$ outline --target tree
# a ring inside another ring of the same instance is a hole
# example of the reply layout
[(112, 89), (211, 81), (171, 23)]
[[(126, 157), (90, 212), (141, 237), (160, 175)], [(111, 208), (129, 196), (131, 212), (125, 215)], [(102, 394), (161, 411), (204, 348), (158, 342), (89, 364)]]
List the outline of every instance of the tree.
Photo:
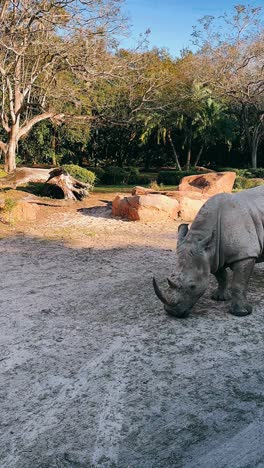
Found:
[(34, 125), (46, 119), (51, 119), (55, 122), (61, 121), (73, 106), (81, 114), (80, 94), (89, 94), (89, 87), (98, 77), (107, 72), (107, 67), (104, 68), (104, 57), (110, 63), (109, 55), (106, 51), (106, 45), (110, 45), (110, 40), (120, 26), (120, 14), (119, 7), (122, 0), (54, 0), (0, 0), (0, 72), (1, 124), (4, 135), (0, 143), (0, 149), (4, 154), (6, 171), (10, 172), (16, 168), (15, 154), (19, 140), (27, 136)]
[(251, 164), (253, 168), (257, 168), (257, 158), (258, 148), (264, 137), (264, 32), (262, 17), (263, 8), (237, 5), (232, 16), (226, 14), (217, 19), (211, 16), (204, 17), (200, 22), (201, 29), (195, 27), (194, 37), (199, 49), (196, 73), (200, 81), (209, 85), (220, 98), (240, 116), (244, 135), (251, 153)]

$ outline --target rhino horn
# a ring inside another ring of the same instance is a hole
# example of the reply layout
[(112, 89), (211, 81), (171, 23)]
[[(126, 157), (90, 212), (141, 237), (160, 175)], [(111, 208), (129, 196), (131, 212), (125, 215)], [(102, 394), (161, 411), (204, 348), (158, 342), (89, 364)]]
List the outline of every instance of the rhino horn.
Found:
[(167, 281), (170, 287), (174, 289), (177, 289), (177, 286), (171, 279), (167, 278)]
[(155, 278), (154, 276), (153, 279), (153, 285), (155, 292), (157, 296), (165, 305), (169, 305), (169, 303), (166, 297), (159, 287)]

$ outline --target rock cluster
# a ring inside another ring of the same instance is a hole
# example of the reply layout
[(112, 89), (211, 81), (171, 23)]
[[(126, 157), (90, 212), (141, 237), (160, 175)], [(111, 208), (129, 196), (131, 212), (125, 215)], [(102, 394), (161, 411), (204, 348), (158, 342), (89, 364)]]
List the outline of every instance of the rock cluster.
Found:
[(192, 221), (205, 202), (212, 196), (222, 192), (231, 193), (236, 176), (235, 172), (214, 173), (204, 174), (184, 177), (181, 182), (177, 191), (161, 191), (157, 192), (143, 187), (135, 187), (132, 191), (132, 196), (123, 196), (118, 194), (113, 201), (112, 210), (113, 215), (133, 221), (139, 220), (145, 222), (154, 222), (170, 218), (174, 219), (179, 218), (185, 221)]

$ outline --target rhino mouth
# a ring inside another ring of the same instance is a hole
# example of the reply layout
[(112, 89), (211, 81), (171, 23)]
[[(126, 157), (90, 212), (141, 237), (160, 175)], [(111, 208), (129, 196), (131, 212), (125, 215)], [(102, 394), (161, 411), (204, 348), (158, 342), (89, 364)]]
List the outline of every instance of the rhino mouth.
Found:
[(165, 310), (168, 314), (177, 318), (187, 318), (189, 316), (190, 312), (190, 310), (181, 311), (177, 310), (176, 310), (171, 307), (164, 305), (164, 308)]
[(164, 309), (168, 314), (178, 318), (185, 318), (189, 315), (190, 311), (190, 309), (183, 309), (178, 308), (173, 304), (171, 304), (166, 296), (161, 290), (157, 283), (156, 279), (154, 277), (153, 279), (153, 284), (154, 290), (157, 296), (161, 301), (164, 305)]

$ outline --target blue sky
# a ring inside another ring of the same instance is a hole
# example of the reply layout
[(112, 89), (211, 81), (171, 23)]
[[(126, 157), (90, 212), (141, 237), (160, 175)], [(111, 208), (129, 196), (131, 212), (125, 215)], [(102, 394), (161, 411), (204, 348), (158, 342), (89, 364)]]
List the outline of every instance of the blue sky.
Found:
[(129, 20), (131, 34), (129, 38), (122, 41), (121, 45), (128, 48), (134, 46), (140, 34), (145, 32), (148, 27), (151, 31), (150, 40), (150, 46), (164, 47), (168, 49), (172, 56), (179, 56), (180, 50), (185, 47), (191, 47), (190, 37), (192, 32), (192, 26), (196, 24), (198, 19), (206, 15), (218, 16), (227, 11), (232, 10), (232, 7), (240, 3), (252, 6), (264, 6), (264, 0), (248, 1), (239, 0), (235, 1), (231, 0), (151, 0), (124, 0), (124, 5), (123, 9)]

